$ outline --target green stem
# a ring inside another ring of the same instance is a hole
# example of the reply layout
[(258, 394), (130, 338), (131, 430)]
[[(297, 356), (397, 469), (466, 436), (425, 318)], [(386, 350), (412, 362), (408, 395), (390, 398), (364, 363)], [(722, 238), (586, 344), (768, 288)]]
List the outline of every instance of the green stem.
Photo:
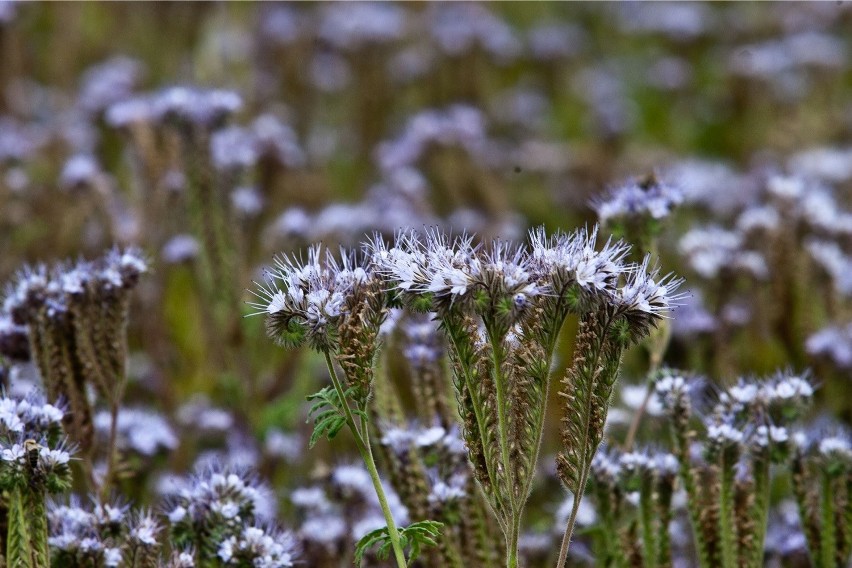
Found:
[(511, 527), (507, 536), (507, 568), (517, 568), (518, 564), (518, 545), (520, 530), (520, 524), (519, 519), (513, 519), (511, 523)]
[(828, 568), (836, 565), (836, 533), (834, 503), (834, 497), (831, 486), (831, 476), (827, 473), (823, 473), (821, 477), (821, 513), (822, 517), (821, 526), (820, 537), (821, 552), (820, 552), (823, 568)]
[(770, 478), (769, 473), (770, 461), (768, 451), (756, 457), (754, 464), (755, 526), (755, 533), (752, 545), (753, 556), (751, 566), (763, 566), (764, 552), (764, 544), (768, 520), (768, 512), (770, 500)]
[(734, 472), (735, 460), (729, 459), (734, 450), (724, 447), (721, 451), (719, 506), (720, 517), (719, 522), (721, 541), (722, 567), (727, 568), (736, 568), (736, 544), (734, 524)]
[(589, 442), (591, 426), (592, 404), (594, 399), (593, 392), (600, 373), (599, 364), (605, 348), (604, 343), (613, 320), (609, 319), (604, 326), (594, 350), (594, 361), (592, 367), (592, 376), (588, 378), (589, 382), (588, 389), (588, 399), (586, 403), (584, 433), (582, 443), (582, 468), (579, 483), (576, 489), (571, 514), (564, 532), (556, 568), (562, 568), (566, 562), (577, 514), (591, 467), (591, 462), (597, 449), (597, 444), (589, 451)]
[(572, 509), (569, 517), (563, 537), (560, 549), (559, 558), (555, 568), (563, 568), (567, 560), (568, 553), (579, 507), (583, 494), (588, 475), (589, 468), (586, 468), (582, 473), (578, 491), (574, 496), (574, 501), (572, 505)]
[(800, 520), (806, 540), (808, 550), (812, 564), (820, 567), (819, 530), (815, 519), (812, 515), (809, 505), (808, 490), (806, 484), (806, 480), (808, 473), (803, 456), (797, 452), (793, 459), (791, 466), (792, 474), (792, 487), (794, 496), (798, 507)]
[(6, 561), (8, 565), (18, 568), (36, 568), (32, 552), (30, 529), (27, 519), (27, 514), (23, 492), (25, 490), (15, 486), (8, 494), (8, 524), (6, 554)]
[[(473, 409), (483, 449), (487, 446), (487, 441), (484, 434), (482, 411), (482, 407), (480, 403), (478, 393), (475, 389), (475, 385), (468, 366), (463, 363), (459, 354), (461, 353), (458, 339), (454, 331), (456, 328), (451, 325), (447, 325), (447, 334), (453, 349), (459, 358), (459, 366), (463, 372), (463, 380), (471, 396)], [(496, 487), (496, 481), (490, 468), (486, 467), (486, 472), (493, 487)], [(498, 513), (497, 518), (503, 529), (503, 520)], [(492, 508), (494, 508), (489, 497), (487, 500)], [(495, 508), (494, 512), (499, 513)], [(461, 392), (458, 388), (456, 392)]]
[(489, 328), (488, 333), (491, 340), (492, 357), (497, 411), (499, 439), (505, 483), (505, 488), (508, 492), (509, 508), (511, 517), (508, 521), (508, 530), (506, 534), (507, 562), (507, 568), (517, 568), (517, 556), (520, 525), (520, 521), (523, 505), (516, 502), (514, 491), (515, 483), (511, 458), (509, 451), (507, 405), (505, 378), (502, 372), (503, 354), (503, 348), (493, 331)]
[(704, 568), (711, 568), (709, 549), (702, 527), (701, 513), (698, 507), (700, 502), (697, 482), (691, 466), (689, 455), (689, 448), (688, 419), (684, 416), (683, 424), (679, 424), (680, 420), (674, 419), (671, 424), (671, 432), (679, 465), (679, 474), (687, 496), (687, 507), (698, 554), (699, 567)]
[(671, 523), (672, 515), (671, 501), (672, 497), (672, 487), (668, 486), (664, 490), (660, 490), (660, 495), (658, 499), (659, 513), (657, 560), (660, 567), (668, 568), (672, 567), (671, 541), (669, 529)]
[(658, 552), (654, 527), (653, 480), (652, 474), (648, 473), (643, 473), (642, 486), (640, 492), (640, 504), (641, 524), (645, 561), (645, 566), (649, 568), (654, 568), (658, 565), (657, 556)]
[(623, 551), (618, 540), (618, 533), (616, 521), (616, 502), (618, 498), (616, 494), (617, 489), (609, 483), (594, 479), (593, 484), (594, 494), (601, 519), (602, 529), (599, 533), (599, 538), (597, 554), (600, 562), (605, 566), (624, 566)]
[(42, 488), (30, 487), (26, 495), (27, 498), (25, 504), (30, 525), (30, 534), (32, 550), (34, 560), (33, 562), (34, 568), (49, 568), (50, 564), (50, 559), (48, 539), (49, 533), (45, 490)]
[(115, 477), (116, 456), (117, 450), (116, 446), (117, 442), (117, 430), (118, 402), (111, 400), (110, 417), (110, 425), (109, 440), (107, 448), (108, 455), (107, 460), (107, 469), (102, 484), (100, 494), (102, 503), (106, 502), (109, 496), (109, 492)]
[(343, 407), (347, 423), (355, 439), (356, 444), (372, 480), (387, 526), (388, 533), (397, 563), (398, 568), (406, 568), (407, 564), (401, 544), (399, 534), (388, 504), (371, 449), (369, 435), (366, 425), (366, 421), (362, 418), (363, 434), (359, 429), (354, 419), (341, 383), (336, 373), (330, 354), (326, 350), (324, 354), (333, 385), (339, 396)]
[[(503, 355), (503, 349), (493, 331), (489, 328), (488, 333), (490, 337), (492, 352), (491, 356), (493, 368), (498, 422), (499, 441), (503, 466), (511, 513), (513, 517), (518, 516), (514, 495), (513, 486), (512, 466), (508, 446), (508, 420), (506, 414), (507, 406), (504, 378), (502, 371)], [(517, 519), (513, 519), (510, 525), (517, 524)]]

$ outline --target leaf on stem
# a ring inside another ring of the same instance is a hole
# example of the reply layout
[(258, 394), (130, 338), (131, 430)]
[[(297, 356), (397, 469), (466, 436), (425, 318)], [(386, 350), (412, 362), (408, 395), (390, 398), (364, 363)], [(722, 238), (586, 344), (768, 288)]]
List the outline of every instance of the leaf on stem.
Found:
[[(411, 565), (419, 556), (423, 546), (437, 546), (437, 538), (444, 523), (428, 520), (416, 522), (399, 530), (400, 545), (403, 549), (410, 548), (407, 564)], [(392, 543), (386, 526), (370, 532), (363, 536), (356, 546), (355, 555), (355, 564), (361, 566), (366, 552), (377, 546), (376, 554), (379, 559), (387, 559), (392, 547)]]
[[(346, 401), (340, 399), (337, 391), (331, 387), (325, 387), (316, 393), (308, 396), (307, 400), (313, 402), (308, 414), (308, 422), (314, 421), (314, 429), (309, 441), (309, 448), (311, 448), (324, 436), (329, 440), (333, 439), (346, 424), (347, 419), (344, 407)], [(367, 418), (366, 414), (361, 410), (352, 410), (352, 414)], [(354, 389), (350, 388), (344, 394), (347, 398), (352, 395)]]

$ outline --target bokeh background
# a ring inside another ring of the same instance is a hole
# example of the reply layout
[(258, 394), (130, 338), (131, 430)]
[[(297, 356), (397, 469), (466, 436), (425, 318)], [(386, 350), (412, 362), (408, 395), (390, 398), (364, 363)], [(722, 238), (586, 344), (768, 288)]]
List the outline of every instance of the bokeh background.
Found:
[[(307, 352), (286, 352), (265, 338), (262, 318), (247, 318), (253, 285), (276, 253), (298, 251), (315, 241), (353, 246), (375, 230), (389, 237), (400, 228), (437, 227), (520, 241), (531, 226), (568, 230), (597, 222), (593, 200), (651, 174), (680, 192), (682, 201), (658, 226), (656, 245), (663, 271), (683, 275), (691, 295), (672, 318), (673, 338), (664, 361), (724, 385), (743, 375), (810, 368), (821, 387), (815, 412), (845, 423), (852, 415), (848, 386), (852, 365), (852, 2), (719, 3), (174, 3), (21, 3), (2, 0), (0, 4), (0, 282), (7, 282), (25, 264), (96, 256), (113, 245), (138, 245), (152, 262), (152, 273), (140, 284), (131, 313), (131, 368), (123, 441), (134, 475), (124, 482), (127, 496), (151, 504), (163, 475), (188, 471), (199, 457), (252, 465), (276, 487), (280, 518), (298, 530), (299, 515), (290, 491), (318, 481), (355, 456), (343, 441), (306, 450), (305, 397), (327, 381), (322, 361)], [(530, 511), (528, 549), (545, 546), (563, 497), (550, 471), (557, 446), (558, 400), (553, 401), (540, 478)], [(613, 436), (619, 439), (641, 397), (647, 355), (639, 348), (629, 355), (611, 419)], [(391, 345), (385, 366), (410, 409), (404, 356)], [(0, 358), (7, 390), (35, 380), (29, 366)], [(652, 420), (643, 423), (642, 438), (653, 441), (663, 427)]]

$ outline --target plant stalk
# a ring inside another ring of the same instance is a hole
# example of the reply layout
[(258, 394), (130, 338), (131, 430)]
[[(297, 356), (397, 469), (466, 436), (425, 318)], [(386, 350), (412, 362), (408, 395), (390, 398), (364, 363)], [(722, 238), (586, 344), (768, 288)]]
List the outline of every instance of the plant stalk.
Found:
[(724, 447), (721, 452), (719, 507), (720, 516), (719, 525), (721, 540), (722, 567), (727, 568), (735, 568), (737, 563), (736, 558), (736, 546), (734, 518), (734, 460), (728, 459), (732, 450)]
[(388, 533), (394, 553), (398, 568), (406, 568), (407, 564), (400, 540), (399, 533), (388, 504), (371, 449), (366, 422), (362, 418), (363, 434), (359, 429), (354, 419), (339, 378), (336, 373), (330, 354), (326, 350), (324, 354), (331, 378), (343, 406), (347, 424), (355, 439), (357, 447), (368, 470), (376, 492), (387, 526)]
[(560, 549), (559, 558), (555, 568), (564, 568), (567, 558), (571, 540), (581, 500), (583, 495), (583, 491), (587, 480), (589, 468), (587, 466), (582, 475), (578, 493), (574, 495), (574, 500), (571, 511), (563, 537)]
[(641, 526), (644, 552), (645, 566), (649, 568), (656, 568), (658, 565), (658, 554), (657, 541), (654, 529), (653, 482), (652, 474), (643, 473), (642, 485), (640, 492), (640, 502)]

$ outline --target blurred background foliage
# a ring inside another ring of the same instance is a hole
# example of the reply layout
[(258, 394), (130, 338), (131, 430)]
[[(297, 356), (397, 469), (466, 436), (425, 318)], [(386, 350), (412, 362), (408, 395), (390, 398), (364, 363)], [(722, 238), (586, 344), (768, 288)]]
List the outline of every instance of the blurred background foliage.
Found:
[[(390, 237), (397, 228), (439, 225), (492, 238), (522, 239), (529, 226), (568, 230), (597, 221), (589, 200), (606, 189), (653, 172), (684, 192), (685, 202), (660, 228), (658, 240), (663, 271), (681, 273), (698, 300), (683, 309), (691, 327), (677, 327), (665, 362), (726, 382), (740, 375), (811, 366), (822, 385), (822, 406), (848, 420), (852, 403), (845, 395), (852, 361), (805, 348), (807, 339), (828, 326), (849, 324), (849, 285), (840, 283), (850, 253), (849, 207), (852, 196), (852, 85), (850, 2), (732, 3), (439, 3), (374, 4), (177, 2), (135, 3), (0, 3), (0, 283), (25, 264), (96, 255), (113, 244), (138, 244), (153, 261), (153, 274), (140, 285), (131, 314), (131, 405), (152, 405), (172, 420), (199, 393), (234, 415), (234, 424), (222, 438), (243, 433), (259, 448), (272, 429), (304, 437), (304, 397), (323, 381), (323, 363), (308, 353), (287, 353), (266, 339), (261, 318), (246, 318), (249, 289), (276, 252), (299, 250), (314, 240), (352, 246), (374, 230)], [(831, 233), (785, 201), (791, 193), (771, 189), (773, 176), (800, 176), (808, 185), (791, 199), (798, 204), (831, 186), (831, 209), (847, 223), (830, 236), (847, 257), (834, 273), (807, 254), (808, 235)], [(282, 487), (294, 487), (341, 459), (341, 446), (322, 445), (281, 469), (269, 455), (260, 461), (261, 471)], [(680, 240), (693, 228), (710, 223), (723, 226), (740, 240), (719, 253), (722, 269), (704, 270)], [(188, 423), (178, 426), (180, 449), (163, 454), (145, 470), (186, 470), (208, 442)], [(774, 206), (782, 221), (760, 233), (738, 228), (742, 213), (758, 206)], [(555, 506), (553, 481), (544, 484), (530, 515), (545, 527)], [(648, 356), (638, 348), (627, 357), (625, 384), (641, 384)], [(742, 251), (759, 253), (764, 270), (739, 272), (733, 258)], [(386, 366), (407, 395), (399, 349), (390, 348)], [(201, 97), (204, 88), (239, 96), (233, 107)], [(195, 88), (169, 111), (167, 89), (177, 85)], [(544, 456), (554, 453), (558, 436), (546, 435)], [(548, 431), (556, 433), (557, 402), (554, 398)], [(138, 480), (127, 484), (130, 495), (143, 496)], [(219, 133), (237, 127), (233, 139), (216, 140)], [(659, 425), (649, 423), (644, 436), (652, 440)]]

